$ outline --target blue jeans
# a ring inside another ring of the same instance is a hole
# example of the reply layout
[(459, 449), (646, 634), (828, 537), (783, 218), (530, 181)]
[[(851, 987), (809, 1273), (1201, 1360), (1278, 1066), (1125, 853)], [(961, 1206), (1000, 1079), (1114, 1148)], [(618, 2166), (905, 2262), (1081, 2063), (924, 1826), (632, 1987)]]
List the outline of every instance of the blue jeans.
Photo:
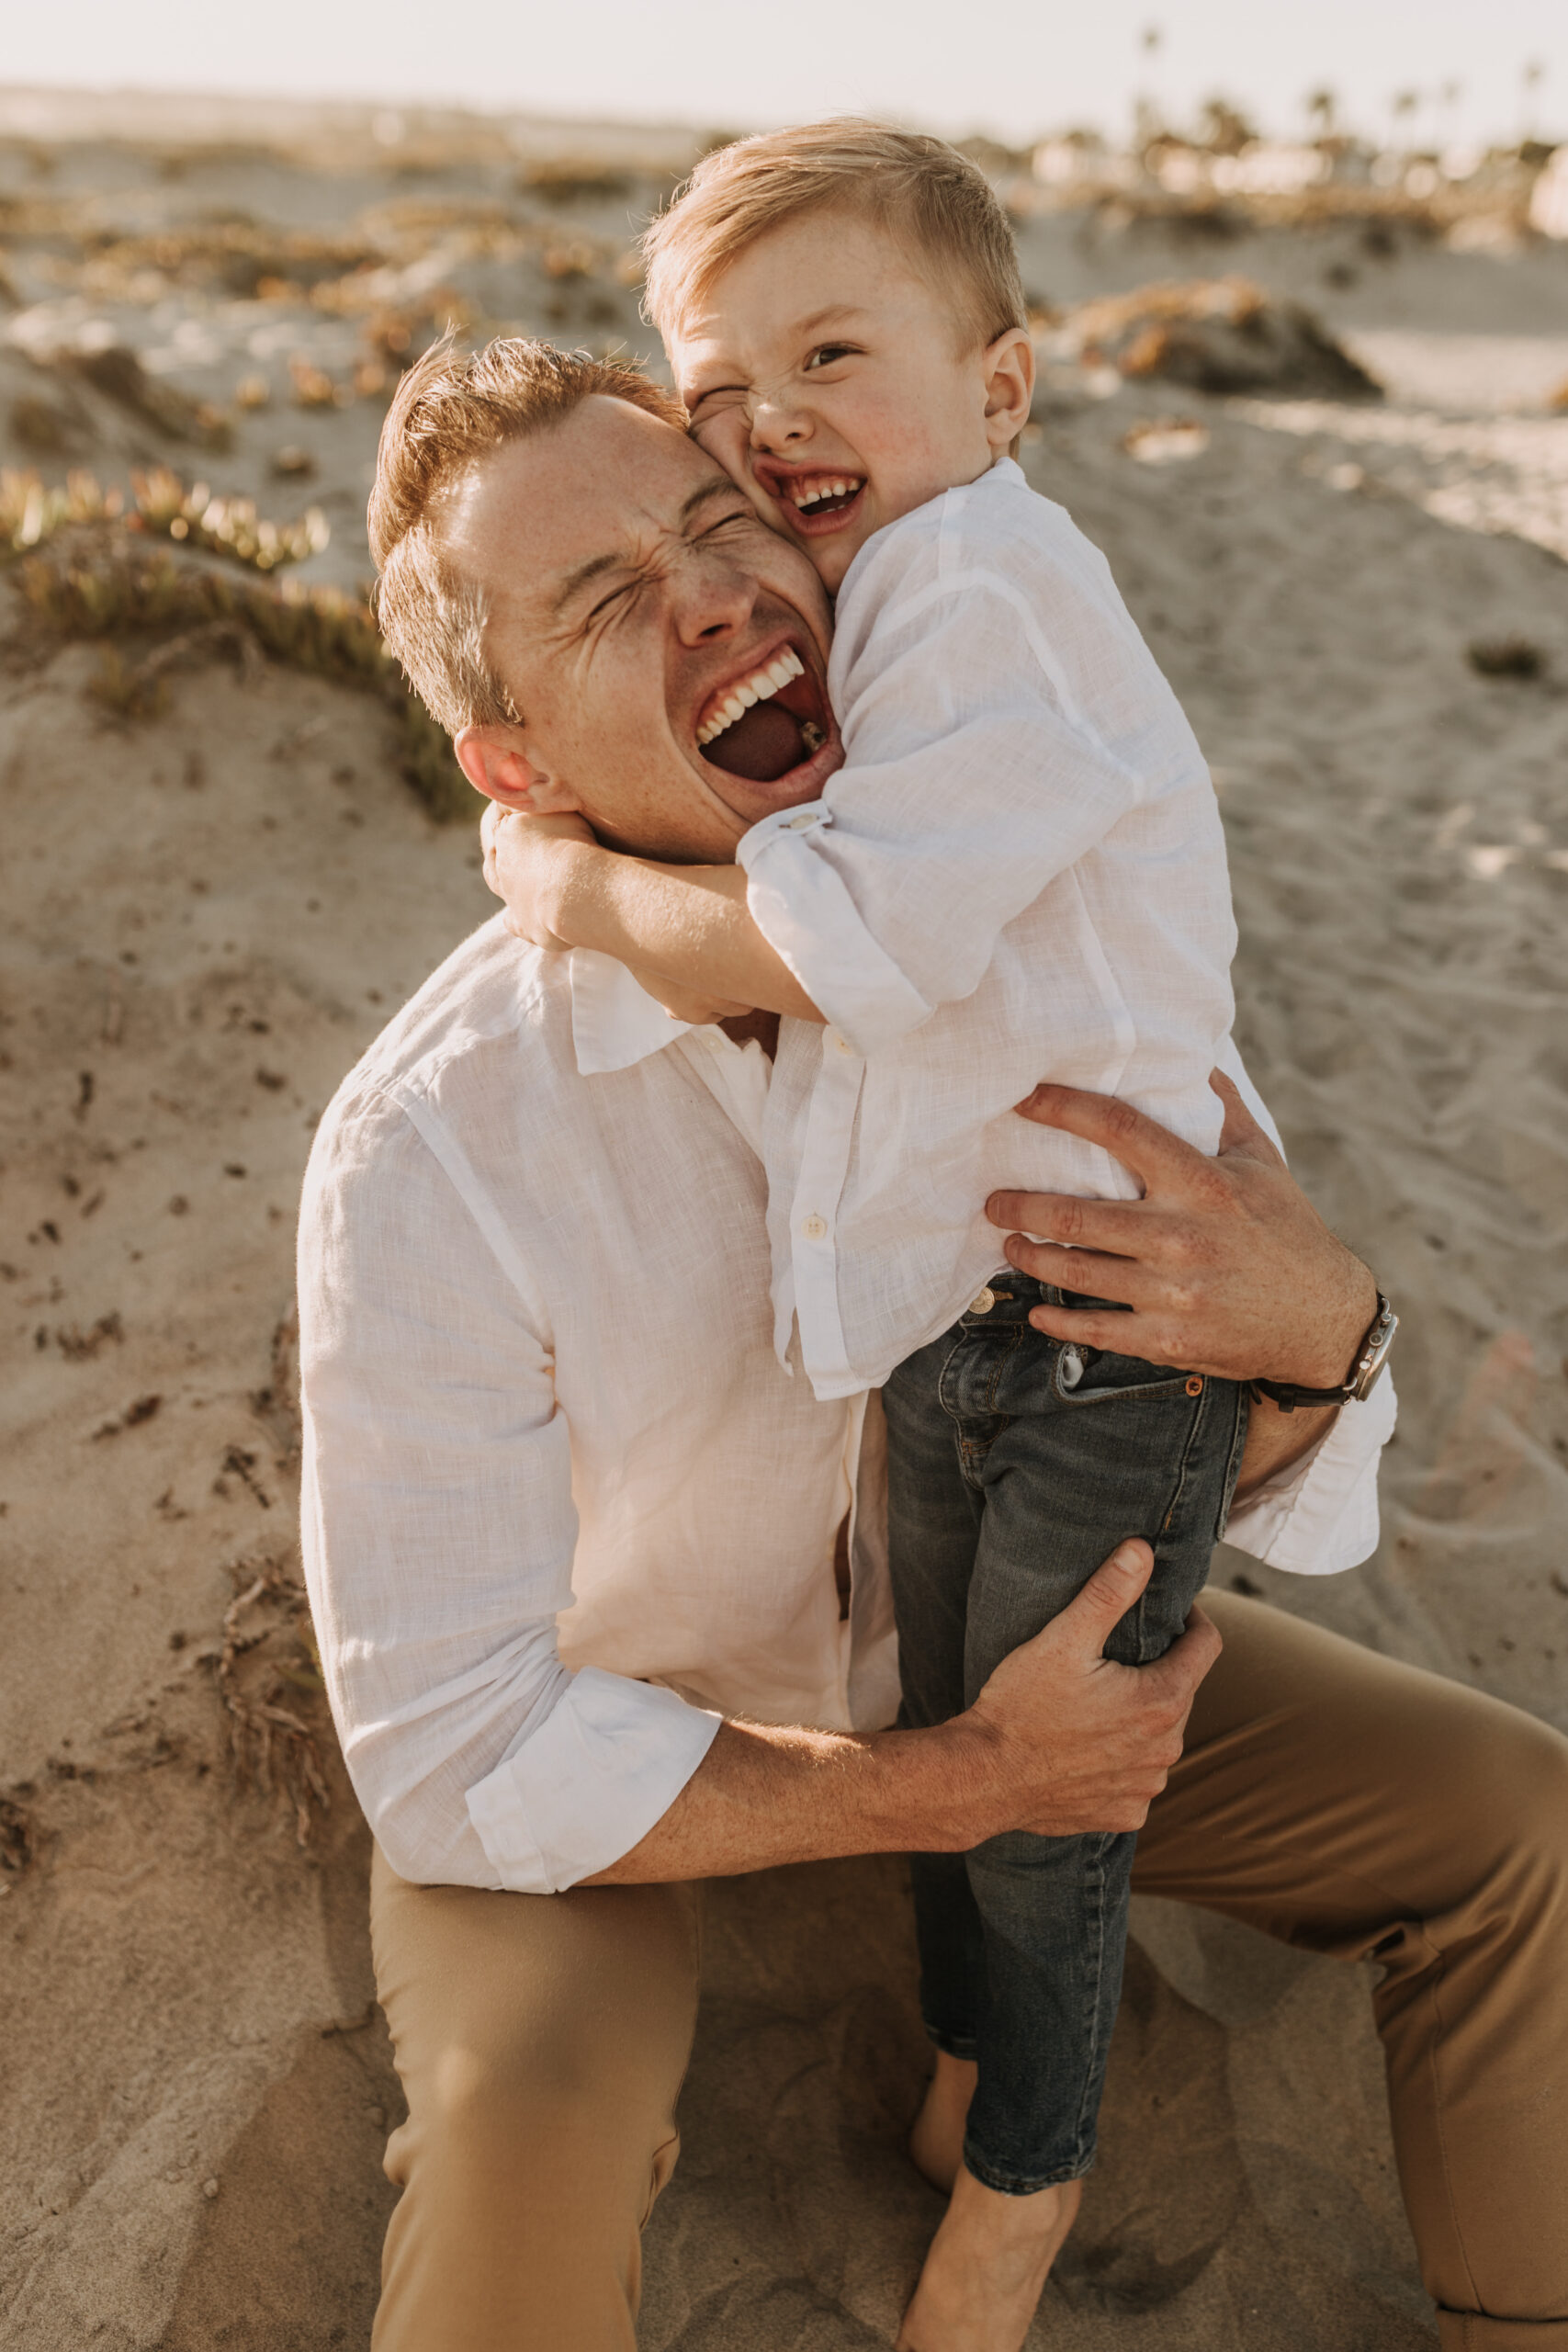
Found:
[[(1063, 1610), (1120, 1540), (1141, 1535), (1155, 1548), (1156, 1568), (1145, 1594), (1106, 1642), (1106, 1655), (1131, 1666), (1156, 1659), (1179, 1634), (1227, 1516), (1246, 1435), (1246, 1390), (1235, 1385), (1048, 1339), (1026, 1321), (1032, 1306), (1091, 1302), (1006, 1270), (947, 1333), (897, 1366), (883, 1391), (889, 1439), (891, 1566), (900, 1644), (905, 1723), (919, 1728), (944, 1722), (971, 1704), (998, 1662)], [(937, 2048), (979, 2063), (964, 2152), (966, 2168), (991, 2188), (1020, 2195), (1081, 2176), (1091, 2166), (1108, 2044), (1120, 1995), (1134, 1836), (1110, 1832), (1055, 1838), (1018, 1832), (996, 1837), (965, 1855), (918, 1854), (911, 1858), (926, 2028)]]

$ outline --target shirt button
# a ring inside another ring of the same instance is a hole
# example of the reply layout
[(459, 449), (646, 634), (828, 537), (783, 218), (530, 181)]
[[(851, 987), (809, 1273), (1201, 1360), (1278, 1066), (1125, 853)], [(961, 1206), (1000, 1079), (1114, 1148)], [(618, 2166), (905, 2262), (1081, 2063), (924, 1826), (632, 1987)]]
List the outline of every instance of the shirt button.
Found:
[(803, 1237), (811, 1241), (819, 1241), (826, 1237), (828, 1230), (827, 1221), (819, 1215), (813, 1213), (804, 1219), (800, 1227)]
[(798, 831), (809, 828), (818, 821), (818, 813), (814, 810), (801, 813), (786, 820), (785, 830)]
[(995, 1304), (995, 1292), (988, 1286), (985, 1286), (971, 1302), (969, 1312), (980, 1314), (989, 1313)]

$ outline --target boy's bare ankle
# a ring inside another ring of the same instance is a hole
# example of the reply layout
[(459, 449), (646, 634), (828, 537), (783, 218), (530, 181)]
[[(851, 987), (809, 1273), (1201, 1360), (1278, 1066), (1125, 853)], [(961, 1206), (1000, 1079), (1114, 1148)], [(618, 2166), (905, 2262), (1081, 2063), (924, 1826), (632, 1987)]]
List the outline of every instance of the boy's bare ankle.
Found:
[(1080, 2180), (1056, 2184), (1031, 2195), (1013, 2197), (990, 2189), (960, 2166), (948, 2211), (931, 2246), (897, 2340), (896, 2352), (1020, 2352), (1055, 2259), (1077, 2218), (1083, 2190)]
[(909, 2154), (917, 2169), (934, 2187), (950, 2195), (960, 2167), (968, 2110), (977, 2078), (976, 2064), (938, 2051), (935, 2069), (910, 2134)]

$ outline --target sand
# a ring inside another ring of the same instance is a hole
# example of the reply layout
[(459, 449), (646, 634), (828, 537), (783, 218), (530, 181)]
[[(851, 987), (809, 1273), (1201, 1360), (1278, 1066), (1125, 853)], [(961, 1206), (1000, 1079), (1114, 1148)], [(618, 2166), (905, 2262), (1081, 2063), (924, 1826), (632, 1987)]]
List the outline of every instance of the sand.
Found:
[[(363, 693), (224, 658), (172, 672), (161, 718), (118, 722), (90, 699), (99, 651), (28, 636), (0, 573), (4, 1131), (0, 1799), (0, 1998), (8, 2025), (0, 2147), (0, 2346), (35, 2352), (297, 2352), (367, 2343), (388, 2190), (378, 2160), (398, 2101), (366, 1950), (367, 1838), (333, 1748), (297, 1607), (288, 1333), (293, 1206), (311, 1127), (340, 1075), (406, 992), (488, 910), (471, 828), (434, 824), (401, 781), (394, 721)], [(1368, 1568), (1319, 1587), (1222, 1555), (1215, 1576), (1568, 1724), (1568, 1583), (1558, 1533), (1568, 1498), (1568, 1010), (1556, 944), (1568, 891), (1568, 604), (1562, 567), (1568, 424), (1544, 406), (1568, 327), (1568, 250), (1395, 250), (1337, 287), (1338, 232), (1254, 239), (1222, 263), (1317, 307), (1391, 385), (1381, 407), (1226, 403), (1162, 388), (1053, 381), (1027, 463), (1102, 545), (1213, 761), (1235, 860), (1243, 1040), (1305, 1182), (1400, 1304), (1402, 1425), (1384, 1476), (1385, 1540)], [(293, 406), (289, 356), (351, 384), (369, 317), (409, 316), (453, 286), (476, 315), (647, 348), (615, 263), (650, 175), (550, 204), (493, 156), (400, 175), (365, 142), (315, 164), (266, 143), (200, 156), (62, 136), (0, 148), (0, 187), (35, 210), (0, 212), (0, 463), (92, 464), (106, 481), (159, 457), (287, 518), (313, 499), (333, 534), (301, 575), (352, 584), (366, 567), (359, 517), (384, 392)], [(1102, 2164), (1031, 2344), (1075, 2352), (1383, 2352), (1434, 2340), (1393, 2180), (1365, 1973), (1295, 1956), (1205, 1915), (1143, 1904), (1112, 2064)], [(902, 1868), (891, 1859), (767, 1874), (712, 1891), (705, 2002), (682, 2114), (684, 2157), (649, 2233), (643, 2344), (658, 2352), (835, 2352), (887, 2342), (938, 2209), (900, 2153), (923, 2073)], [(226, 209), (257, 224), (375, 245), (389, 278), (357, 313), (203, 288), (88, 232), (157, 235)], [(1194, 271), (1191, 252), (1058, 213), (1025, 232), (1031, 281), (1061, 302)], [(102, 324), (171, 387), (231, 411), (229, 452), (184, 447), (39, 355), (91, 344)], [(238, 1784), (230, 1712), (271, 1695), (304, 1729), (278, 1729), (287, 1789)], [(1537, 676), (1479, 674), (1466, 649), (1522, 637), (1542, 651)], [(28, 448), (11, 403), (54, 406), (70, 453)], [(235, 382), (268, 374), (271, 405), (235, 412)], [(270, 470), (291, 445), (314, 462), (309, 480)], [(328, 1801), (309, 1794), (308, 1733)]]

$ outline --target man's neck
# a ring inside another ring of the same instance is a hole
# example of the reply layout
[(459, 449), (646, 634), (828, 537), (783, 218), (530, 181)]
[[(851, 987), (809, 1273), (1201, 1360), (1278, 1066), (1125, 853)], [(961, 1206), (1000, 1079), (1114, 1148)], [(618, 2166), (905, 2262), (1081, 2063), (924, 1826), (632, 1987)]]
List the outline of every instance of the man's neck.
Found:
[(772, 1012), (755, 1010), (746, 1014), (725, 1020), (718, 1024), (732, 1041), (742, 1046), (752, 1041), (757, 1042), (770, 1059), (775, 1058), (781, 1016)]

